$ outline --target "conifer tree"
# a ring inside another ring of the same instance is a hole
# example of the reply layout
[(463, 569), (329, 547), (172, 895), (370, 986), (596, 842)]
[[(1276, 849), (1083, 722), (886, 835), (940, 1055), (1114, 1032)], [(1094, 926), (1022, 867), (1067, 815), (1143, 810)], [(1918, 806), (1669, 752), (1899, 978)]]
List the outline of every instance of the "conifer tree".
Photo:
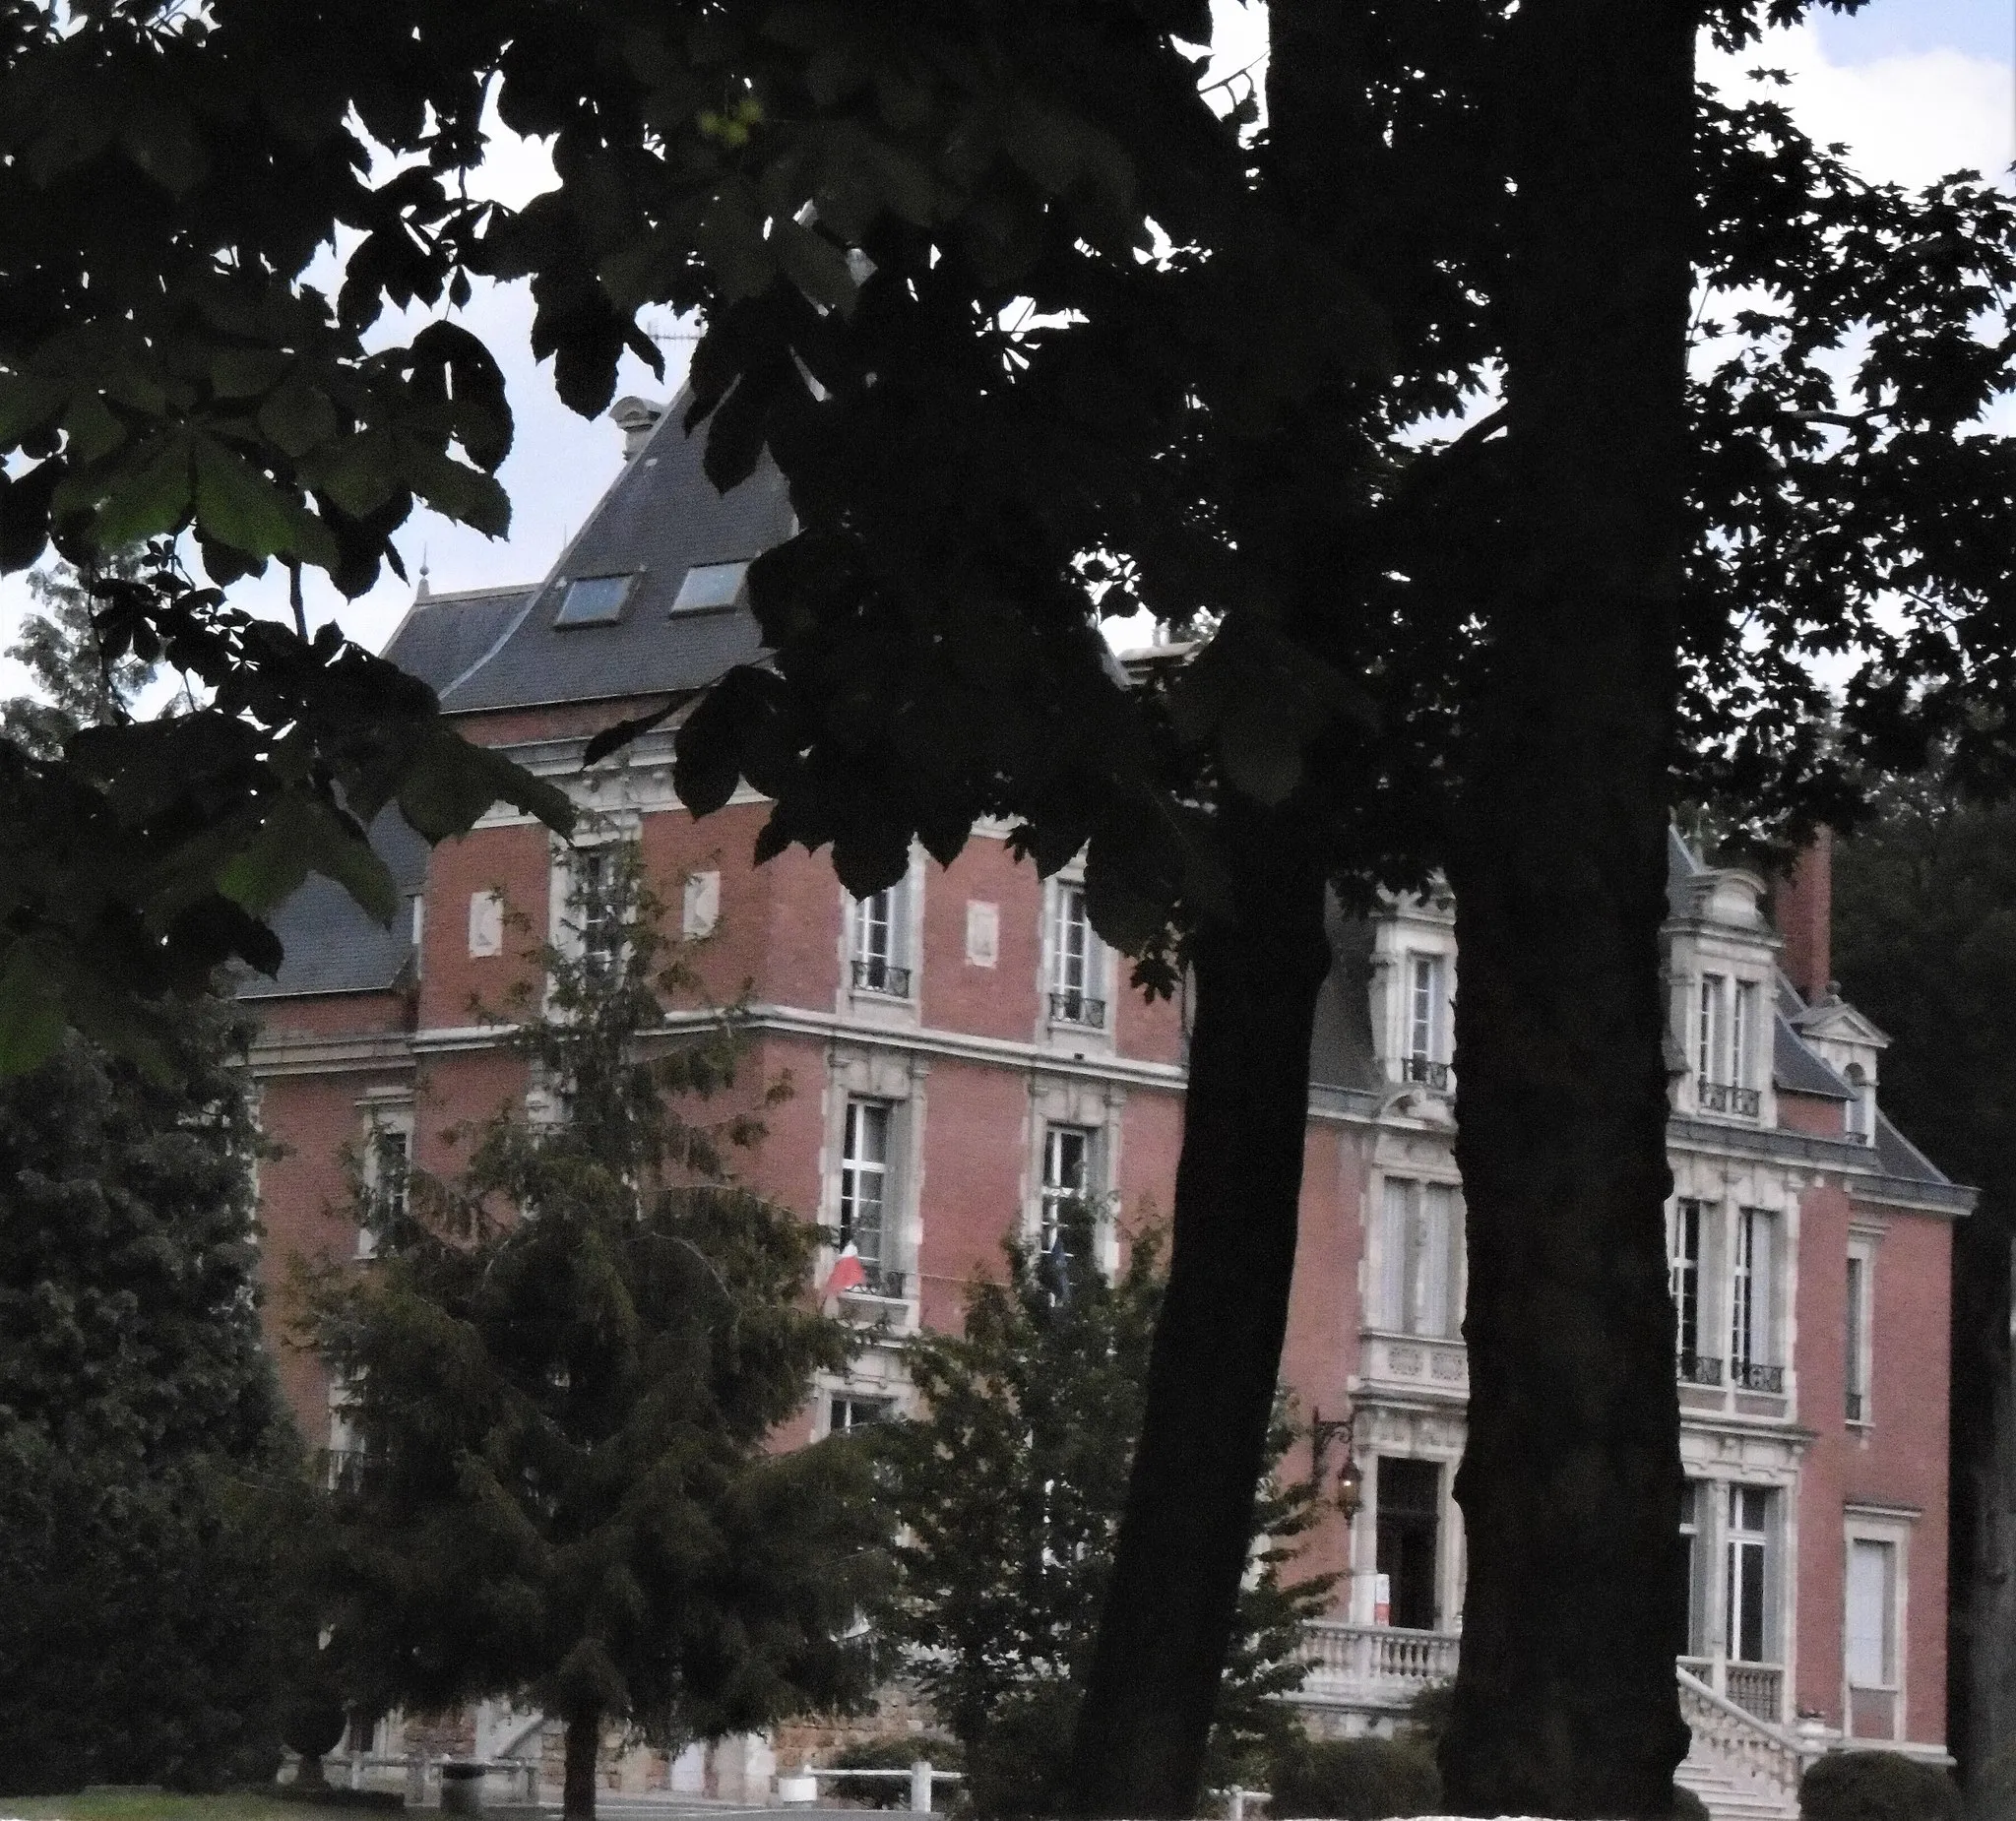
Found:
[(759, 1131), (752, 1114), (696, 1122), (676, 1102), (734, 1087), (738, 1044), (732, 1017), (667, 1032), (662, 1007), (693, 984), (660, 933), (661, 908), (630, 849), (616, 846), (581, 868), (562, 939), (540, 951), (540, 978), (510, 1008), (536, 1092), (472, 1130), (466, 1167), (455, 1177), (415, 1170), (359, 1206), (376, 1230), (376, 1261), (365, 1274), (328, 1269), (308, 1284), (311, 1332), (349, 1389), (360, 1457), (347, 1463), (337, 1489), (337, 1644), (360, 1697), (426, 1710), (498, 1693), (532, 1701), (566, 1726), (565, 1814), (591, 1817), (603, 1729), (619, 1723), (662, 1744), (758, 1727), (802, 1708), (847, 1709), (875, 1685), (875, 1654), (858, 1622), (886, 1573), (887, 1527), (863, 1460), (844, 1444), (772, 1454), (769, 1439), (803, 1407), (814, 1370), (844, 1365), (850, 1341), (807, 1296), (817, 1230), (733, 1178), (727, 1155)]

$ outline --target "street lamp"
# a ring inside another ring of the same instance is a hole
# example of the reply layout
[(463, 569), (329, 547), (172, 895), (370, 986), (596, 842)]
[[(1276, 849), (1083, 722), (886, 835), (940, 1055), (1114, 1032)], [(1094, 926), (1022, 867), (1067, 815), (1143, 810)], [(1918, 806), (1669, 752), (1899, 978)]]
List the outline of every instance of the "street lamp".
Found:
[(1313, 1413), (1311, 1426), (1312, 1479), (1320, 1483), (1323, 1476), (1325, 1458), (1332, 1443), (1342, 1438), (1344, 1446), (1344, 1460), (1338, 1476), (1336, 1503), (1348, 1522), (1354, 1518), (1362, 1503), (1362, 1484), (1360, 1471), (1355, 1459), (1354, 1430), (1356, 1413), (1354, 1409), (1343, 1419), (1323, 1419), (1319, 1410)]

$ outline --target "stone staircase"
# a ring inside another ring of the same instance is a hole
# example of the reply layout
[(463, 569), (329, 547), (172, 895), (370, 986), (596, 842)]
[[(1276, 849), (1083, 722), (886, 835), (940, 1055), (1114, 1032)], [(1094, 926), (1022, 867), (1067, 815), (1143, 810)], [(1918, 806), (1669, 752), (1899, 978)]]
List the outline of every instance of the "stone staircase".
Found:
[(1797, 1821), (1797, 1788), (1806, 1758), (1797, 1745), (1778, 1727), (1760, 1721), (1683, 1669), (1678, 1672), (1681, 1711), (1693, 1736), (1689, 1751), (1676, 1772), (1676, 1782), (1700, 1797), (1714, 1821)]
[(1715, 1756), (1696, 1746), (1678, 1768), (1675, 1781), (1701, 1798), (1713, 1821), (1796, 1821), (1797, 1800), (1726, 1767)]

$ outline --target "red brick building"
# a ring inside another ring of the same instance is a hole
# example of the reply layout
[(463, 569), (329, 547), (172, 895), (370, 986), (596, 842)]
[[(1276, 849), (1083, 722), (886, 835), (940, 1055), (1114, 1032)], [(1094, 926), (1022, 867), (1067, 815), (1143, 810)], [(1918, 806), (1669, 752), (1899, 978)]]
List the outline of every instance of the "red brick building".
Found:
[[(571, 875), (600, 840), (634, 837), (716, 996), (748, 992), (755, 1077), (793, 1083), (747, 1171), (764, 1189), (855, 1241), (870, 1280), (846, 1308), (901, 1334), (957, 1320), (963, 1284), (997, 1265), (1005, 1232), (1040, 1235), (1047, 1200), (1073, 1190), (1102, 1198), (1108, 1261), (1132, 1223), (1166, 1214), (1181, 1130), (1186, 1006), (1143, 1001), (1090, 929), (1073, 869), (1043, 881), (984, 826), (950, 869), (917, 857), (902, 885), (866, 904), (850, 901), (822, 857), (749, 861), (766, 806), (750, 794), (698, 824), (675, 801), (665, 732), (584, 772), (585, 739), (623, 711), (696, 689), (760, 649), (742, 587), (747, 562), (791, 530), (784, 484), (767, 469), (725, 498), (714, 494), (674, 417), (625, 400), (626, 462), (599, 507), (540, 585), (418, 597), (388, 654), (433, 685), (463, 729), (565, 786), (589, 814), (575, 850), (508, 809), (431, 853), (392, 817), (376, 832), (409, 896), (410, 915), (387, 933), (318, 880), (285, 909), (282, 976), (247, 988), (265, 1023), (256, 1058), (266, 1128), (286, 1150), (261, 1171), (270, 1274), (292, 1252), (353, 1254), (365, 1243), (342, 1216), (341, 1149), (394, 1132), (425, 1166), (453, 1166), (447, 1128), (526, 1091), (518, 1069), (473, 1008), (498, 1004), (525, 965), (513, 913), (555, 929)], [(1800, 1755), (1850, 1737), (1938, 1753), (1943, 1739), (1948, 1242), (1971, 1203), (1883, 1119), (1876, 1094), (1882, 1036), (1830, 992), (1824, 852), (1780, 897), (1783, 936), (1767, 922), (1762, 880), (1706, 867), (1675, 838), (1670, 889), (1672, 1258), (1691, 1545), (1690, 1643), (1681, 1684), (1697, 1736), (1695, 1780), (1731, 1814), (1719, 1770), (1779, 1793)], [(1384, 1726), (1421, 1683), (1452, 1672), (1460, 1634), (1465, 1551), (1450, 1487), (1465, 1429), (1462, 1202), (1452, 1154), (1450, 1012), (1459, 969), (1450, 905), (1408, 900), (1368, 922), (1338, 919), (1313, 1062), (1300, 1245), (1285, 1371), (1306, 1411), (1354, 1412), (1364, 1508), (1316, 1541), (1323, 1564), (1350, 1571), (1334, 1621), (1313, 1636), (1309, 1711), (1330, 1727)], [(874, 1345), (849, 1379), (821, 1385), (802, 1434), (902, 1410), (906, 1395), (899, 1344)], [(317, 1361), (294, 1351), (283, 1359), (288, 1391), (311, 1438), (342, 1423)]]

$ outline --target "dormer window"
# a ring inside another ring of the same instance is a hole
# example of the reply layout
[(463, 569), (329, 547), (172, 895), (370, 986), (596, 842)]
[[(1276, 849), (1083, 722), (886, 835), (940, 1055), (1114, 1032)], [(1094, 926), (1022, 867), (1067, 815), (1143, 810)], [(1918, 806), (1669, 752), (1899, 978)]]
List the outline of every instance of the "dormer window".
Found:
[(695, 565), (688, 569), (670, 608), (671, 613), (709, 610), (735, 606), (742, 597), (749, 565), (747, 561)]
[(1407, 986), (1407, 1047), (1403, 1062), (1403, 1079), (1443, 1090), (1448, 1086), (1446, 1022), (1447, 996), (1444, 959), (1440, 954), (1413, 953), (1408, 958)]
[(578, 578), (569, 584), (553, 623), (558, 628), (612, 624), (620, 619), (637, 578), (634, 573)]
[(1757, 1078), (1762, 994), (1758, 982), (1732, 978), (1718, 973), (1704, 973), (1700, 978), (1696, 1036), (1696, 1081), (1698, 1104), (1704, 1110), (1756, 1118), (1762, 1106)]

